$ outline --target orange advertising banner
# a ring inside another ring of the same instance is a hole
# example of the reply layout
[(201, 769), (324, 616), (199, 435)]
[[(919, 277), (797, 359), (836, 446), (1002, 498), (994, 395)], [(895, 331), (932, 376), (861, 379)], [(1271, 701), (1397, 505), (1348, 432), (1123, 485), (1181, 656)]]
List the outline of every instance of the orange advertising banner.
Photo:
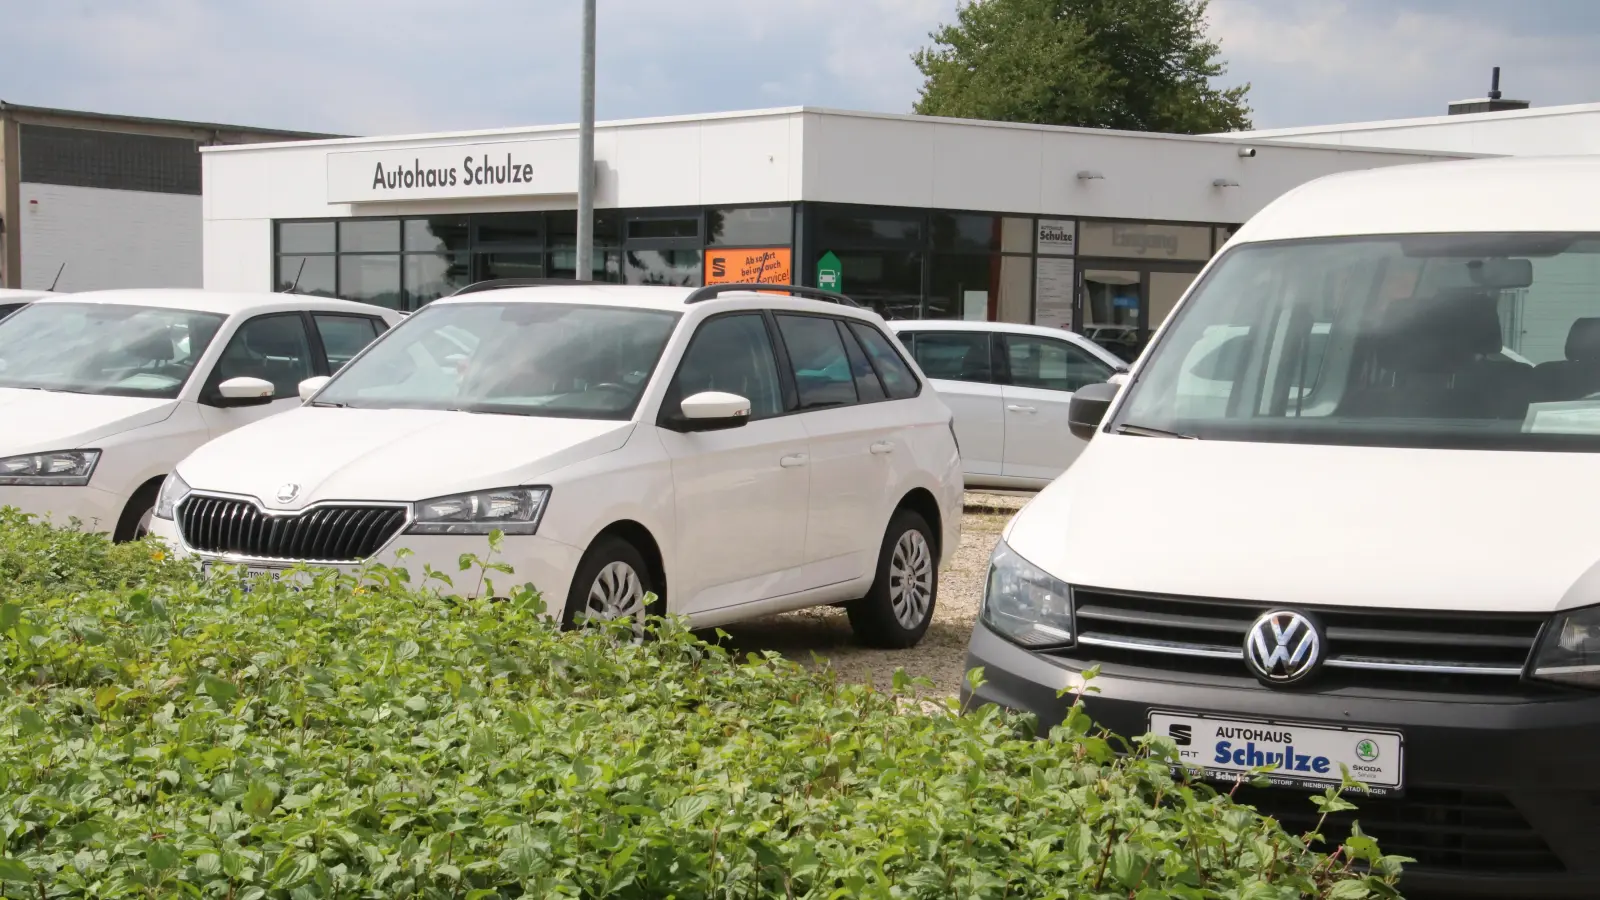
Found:
[(709, 249), (705, 255), (705, 284), (734, 283), (757, 283), (788, 284), (792, 283), (791, 262), (791, 248), (731, 249)]

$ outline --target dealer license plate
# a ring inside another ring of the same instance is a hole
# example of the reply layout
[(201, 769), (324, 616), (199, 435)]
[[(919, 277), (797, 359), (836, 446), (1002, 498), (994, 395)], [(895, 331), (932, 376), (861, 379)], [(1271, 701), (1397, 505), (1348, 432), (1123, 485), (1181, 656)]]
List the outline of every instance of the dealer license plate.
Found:
[(255, 586), (265, 581), (280, 581), (287, 577), (292, 570), (288, 567), (232, 564), (226, 562), (208, 561), (202, 565), (202, 575), (210, 575), (213, 571), (225, 568), (238, 571), (241, 576), (241, 589), (247, 593), (253, 590)]
[(1149, 731), (1173, 739), (1185, 765), (1201, 768), (1208, 779), (1232, 781), (1265, 765), (1277, 767), (1263, 775), (1272, 785), (1320, 790), (1341, 783), (1341, 764), (1348, 768), (1353, 779), (1366, 785), (1372, 795), (1395, 795), (1401, 792), (1403, 780), (1403, 736), (1399, 732), (1351, 727), (1312, 726), (1301, 723), (1159, 711), (1149, 713)]

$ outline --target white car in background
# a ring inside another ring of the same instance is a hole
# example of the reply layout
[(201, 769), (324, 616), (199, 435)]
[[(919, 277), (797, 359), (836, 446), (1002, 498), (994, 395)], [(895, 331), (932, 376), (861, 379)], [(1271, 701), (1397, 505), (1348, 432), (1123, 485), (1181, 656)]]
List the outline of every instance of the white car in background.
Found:
[(1118, 357), (1093, 342), (1064, 329), (1003, 323), (922, 319), (892, 322), (898, 337), (954, 413), (967, 486), (1036, 491), (1064, 472), (1086, 444), (1068, 430), (1067, 411), (1074, 391), (1083, 386), (1102, 383), (1127, 367)]
[[(423, 585), (427, 567), (455, 574), (462, 554), (488, 555), (487, 534), (504, 535), (496, 561), (511, 566), (510, 574), (488, 573), (499, 596), (530, 582), (566, 625), (592, 619), (641, 621), (648, 613), (682, 614), (701, 627), (810, 606), (844, 603), (859, 640), (901, 648), (919, 641), (933, 616), (939, 567), (959, 546), (963, 487), (950, 411), (903, 357), (880, 317), (835, 294), (774, 285), (721, 285), (699, 288), (570, 284), (477, 291), (439, 299), (411, 315), (331, 380), (306, 384), (307, 406), (212, 441), (178, 464), (159, 501), (153, 532), (206, 564), (237, 564), (272, 579), (299, 562), (354, 570), (369, 560), (406, 568)], [(476, 574), (456, 574), (452, 590), (472, 596), (491, 590)]]
[(5, 318), (12, 313), (38, 299), (51, 296), (59, 296), (49, 291), (0, 288), (0, 320)]
[(63, 525), (76, 518), (86, 529), (112, 533), (116, 540), (134, 539), (146, 531), (160, 485), (175, 463), (202, 444), (240, 426), (299, 405), (297, 386), (304, 379), (333, 372), (399, 319), (393, 311), (364, 304), (299, 295), (171, 289), (108, 291), (49, 295), (0, 320), (0, 506), (13, 506)]

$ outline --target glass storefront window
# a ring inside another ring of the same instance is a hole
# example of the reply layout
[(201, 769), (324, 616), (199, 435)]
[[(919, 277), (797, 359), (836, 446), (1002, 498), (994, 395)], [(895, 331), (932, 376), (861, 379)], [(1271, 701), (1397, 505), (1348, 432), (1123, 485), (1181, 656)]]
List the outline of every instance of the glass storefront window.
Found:
[(342, 298), (397, 309), (403, 308), (400, 280), (401, 258), (398, 254), (351, 254), (338, 257), (339, 294)]
[[(548, 232), (548, 241), (550, 247), (576, 248), (576, 212), (572, 209), (545, 212), (545, 226)], [(594, 239), (595, 247), (614, 247), (621, 244), (621, 217), (615, 210), (597, 210), (595, 214)]]
[(699, 286), (701, 282), (701, 252), (697, 250), (669, 250), (629, 250), (624, 253), (625, 260), (624, 283), (637, 285)]
[(1078, 254), (1084, 256), (1118, 257), (1173, 260), (1207, 260), (1211, 254), (1212, 228), (1205, 226), (1171, 225), (1152, 223), (1107, 222), (1083, 221), (1079, 223)]
[(332, 253), (336, 251), (335, 234), (335, 223), (331, 221), (319, 222), (286, 222), (278, 224), (278, 252), (285, 254)]
[(319, 256), (280, 256), (278, 260), (277, 277), (274, 291), (287, 292), (293, 289), (296, 293), (326, 297), (336, 297), (335, 264), (336, 257), (332, 255)]
[(343, 220), (339, 224), (339, 249), (341, 253), (362, 252), (398, 252), (400, 248), (400, 222), (396, 220), (356, 220)]
[(758, 247), (788, 245), (792, 242), (793, 210), (787, 206), (712, 210), (707, 212), (708, 243), (714, 246), (751, 246)]
[(1001, 251), (1011, 253), (1030, 253), (1033, 249), (1034, 239), (1033, 222), (1032, 218), (1009, 217), (1002, 220), (1001, 237)]
[(1150, 272), (1148, 330), (1154, 332), (1171, 312), (1189, 286), (1197, 278), (1197, 273)]
[(938, 254), (933, 256), (930, 267), (930, 278), (923, 318), (959, 319), (983, 321), (990, 319), (991, 301), (999, 290), (1000, 260), (999, 256), (977, 255)]
[(823, 246), (835, 248), (852, 245), (913, 244), (921, 246), (923, 237), (921, 218), (889, 215), (873, 215), (823, 207), (818, 226), (818, 237)]
[(544, 218), (542, 213), (486, 214), (473, 216), (473, 223), (476, 228), (476, 245), (506, 245), (537, 248), (541, 246), (544, 232)]
[(468, 258), (463, 254), (407, 254), (404, 258), (403, 279), (407, 309), (417, 309), (442, 296), (446, 296), (472, 282)]
[[(1031, 324), (1032, 287), (1033, 281), (1033, 258), (1028, 256), (1004, 256), (1001, 262), (1001, 273), (998, 302), (995, 308), (995, 317), (998, 321), (1021, 324)], [(1033, 237), (1030, 222), (1029, 241)]]
[(694, 239), (699, 237), (699, 225), (698, 218), (653, 218), (649, 219), (636, 219), (628, 222), (627, 235), (630, 240), (641, 239)]
[(871, 307), (886, 319), (915, 319), (921, 314), (922, 286), (922, 253), (910, 251), (867, 251), (852, 250), (835, 252), (841, 262), (844, 291), (858, 302)]
[[(596, 248), (593, 253), (591, 265), (591, 280), (598, 282), (621, 283), (621, 254), (619, 250)], [(569, 245), (565, 248), (551, 250), (548, 255), (548, 277), (556, 279), (572, 279), (576, 277), (576, 248)]]
[(930, 232), (933, 248), (940, 250), (992, 251), (1000, 249), (1001, 238), (999, 218), (987, 215), (943, 213), (934, 213), (930, 218)]
[(483, 280), (491, 280), (513, 278), (541, 278), (545, 276), (544, 254), (529, 252), (492, 252), (478, 255), (478, 277)]
[(418, 219), (408, 219), (403, 222), (403, 249), (408, 252), (443, 252), (448, 251), (465, 252), (469, 245), (468, 221), (466, 216), (438, 216)]

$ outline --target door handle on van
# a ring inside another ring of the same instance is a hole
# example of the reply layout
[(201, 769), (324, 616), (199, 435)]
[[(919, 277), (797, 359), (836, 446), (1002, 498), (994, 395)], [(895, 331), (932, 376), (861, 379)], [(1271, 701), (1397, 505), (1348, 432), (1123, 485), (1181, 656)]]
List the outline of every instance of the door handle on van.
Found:
[(1007, 407), (1008, 411), (1022, 413), (1033, 414), (1037, 411), (1035, 407), (1018, 405), (1008, 405)]
[(808, 459), (807, 455), (803, 454), (793, 454), (785, 456), (780, 459), (780, 466), (787, 468), (797, 467), (805, 465)]
[(875, 454), (886, 454), (890, 453), (894, 450), (894, 446), (893, 442), (887, 441), (882, 441), (871, 444), (870, 451)]

